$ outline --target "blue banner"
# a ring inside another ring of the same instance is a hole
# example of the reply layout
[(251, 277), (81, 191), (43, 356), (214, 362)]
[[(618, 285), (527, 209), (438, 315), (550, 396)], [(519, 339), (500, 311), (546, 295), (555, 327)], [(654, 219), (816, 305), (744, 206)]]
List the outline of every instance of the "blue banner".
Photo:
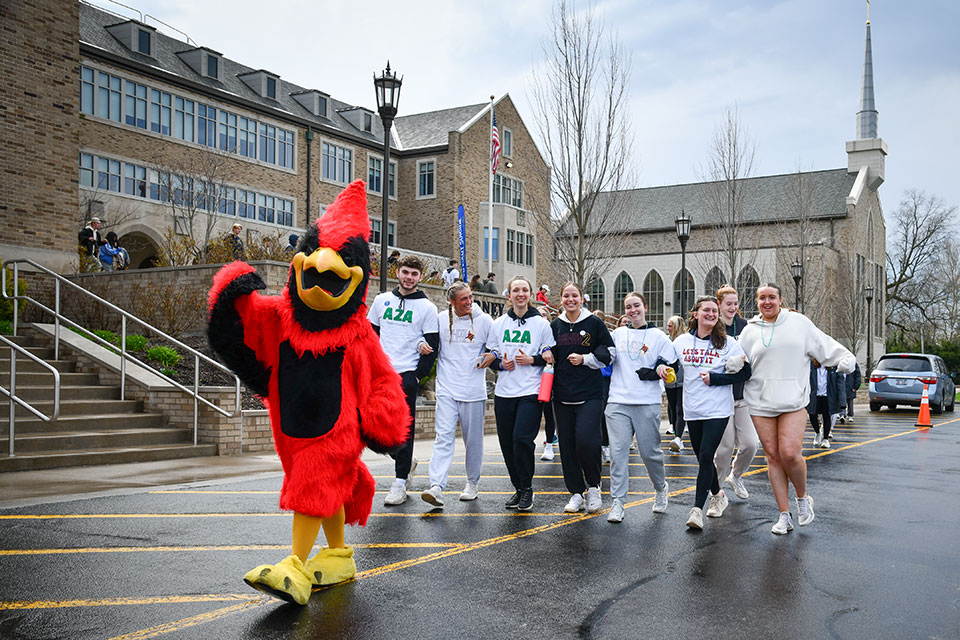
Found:
[(458, 205), (458, 234), (460, 258), (460, 264), (462, 277), (465, 282), (469, 282), (470, 278), (467, 265), (466, 254), (465, 214), (463, 205)]

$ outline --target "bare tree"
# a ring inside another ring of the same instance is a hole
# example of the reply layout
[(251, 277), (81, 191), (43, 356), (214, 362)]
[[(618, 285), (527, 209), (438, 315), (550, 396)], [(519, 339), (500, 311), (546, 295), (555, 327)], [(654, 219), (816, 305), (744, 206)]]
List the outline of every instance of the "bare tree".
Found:
[(894, 212), (886, 259), (886, 276), (887, 326), (905, 333), (914, 330), (918, 325), (930, 323), (936, 319), (937, 299), (941, 287), (937, 286), (937, 268), (938, 257), (949, 244), (955, 228), (956, 206), (949, 206), (939, 197), (927, 194), (920, 190), (912, 189), (906, 192), (898, 209)]
[(745, 186), (744, 181), (752, 172), (755, 155), (755, 147), (741, 121), (738, 110), (734, 107), (725, 111), (722, 121), (715, 127), (706, 165), (700, 172), (701, 186), (701, 198), (708, 218), (699, 222), (704, 224), (713, 236), (712, 244), (718, 251), (700, 254), (701, 267), (707, 270), (715, 266), (730, 276), (728, 281), (735, 284), (742, 267), (754, 261), (756, 256), (756, 245), (751, 246), (750, 236), (747, 232), (744, 207)]
[(553, 267), (557, 274), (585, 284), (593, 276), (603, 273), (624, 253), (629, 233), (621, 190), (629, 181), (630, 154), (632, 145), (629, 127), (627, 94), (630, 72), (629, 58), (615, 37), (605, 37), (603, 29), (592, 8), (578, 12), (575, 3), (558, 0), (552, 17), (550, 36), (543, 44), (544, 60), (534, 73), (531, 92), (537, 130), (548, 163), (542, 177), (552, 202), (543, 204), (552, 214), (538, 217), (553, 240)]

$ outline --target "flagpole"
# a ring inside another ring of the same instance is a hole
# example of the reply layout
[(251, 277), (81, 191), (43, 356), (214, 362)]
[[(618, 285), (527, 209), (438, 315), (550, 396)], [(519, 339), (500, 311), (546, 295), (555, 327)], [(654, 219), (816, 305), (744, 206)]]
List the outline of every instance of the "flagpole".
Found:
[[(490, 99), (491, 111), (489, 132), (488, 139), (488, 149), (489, 153), (488, 158), (488, 218), (487, 241), (488, 267), (488, 273), (492, 271), (492, 247), (493, 225), (493, 182), (492, 159), (493, 124), (494, 112), (494, 100), (495, 96), (491, 94)], [(501, 278), (505, 278), (504, 274), (500, 274)]]

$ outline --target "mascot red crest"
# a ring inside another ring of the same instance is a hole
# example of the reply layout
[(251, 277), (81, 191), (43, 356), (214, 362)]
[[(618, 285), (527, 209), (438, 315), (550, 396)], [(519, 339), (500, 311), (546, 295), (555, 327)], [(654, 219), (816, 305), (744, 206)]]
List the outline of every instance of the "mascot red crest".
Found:
[[(275, 446), (285, 472), (279, 506), (294, 512), (292, 554), (276, 565), (260, 565), (243, 577), (252, 587), (291, 602), (306, 604), (313, 586), (332, 584), (352, 578), (356, 571), (352, 548), (344, 546), (343, 524), (366, 524), (376, 484), (360, 457), (364, 445), (383, 454), (404, 443), (412, 426), (396, 417), (408, 414), (399, 377), (394, 371), (366, 317), (365, 300), (370, 271), (369, 223), (364, 182), (357, 181), (348, 186), (315, 224), (309, 226), (292, 259), (286, 286), (280, 295), (266, 296), (258, 292), (267, 287), (251, 266), (240, 261), (224, 266), (215, 276), (209, 296), (208, 339), (219, 356), (268, 406)], [(329, 543), (312, 558), (308, 558), (321, 526)]]

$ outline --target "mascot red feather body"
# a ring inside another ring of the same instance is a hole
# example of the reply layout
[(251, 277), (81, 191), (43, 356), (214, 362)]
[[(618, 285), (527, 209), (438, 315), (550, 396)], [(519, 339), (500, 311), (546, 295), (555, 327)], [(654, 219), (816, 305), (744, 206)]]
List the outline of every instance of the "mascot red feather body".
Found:
[[(249, 388), (261, 396), (268, 407), (275, 447), (285, 471), (279, 507), (294, 512), (292, 554), (276, 565), (263, 565), (248, 572), (243, 579), (254, 588), (298, 604), (306, 604), (313, 586), (331, 584), (352, 578), (356, 571), (352, 549), (343, 544), (343, 524), (366, 524), (376, 484), (360, 457), (364, 445), (383, 454), (403, 444), (411, 427), (399, 376), (395, 373), (366, 317), (365, 301), (370, 270), (368, 239), (370, 231), (364, 183), (358, 180), (347, 187), (321, 218), (308, 228), (291, 263), (287, 286), (278, 297), (257, 293), (266, 286), (250, 265), (238, 261), (225, 266), (215, 275), (209, 298), (208, 336), (212, 347)], [(307, 559), (322, 526), (328, 543), (315, 557)]]

